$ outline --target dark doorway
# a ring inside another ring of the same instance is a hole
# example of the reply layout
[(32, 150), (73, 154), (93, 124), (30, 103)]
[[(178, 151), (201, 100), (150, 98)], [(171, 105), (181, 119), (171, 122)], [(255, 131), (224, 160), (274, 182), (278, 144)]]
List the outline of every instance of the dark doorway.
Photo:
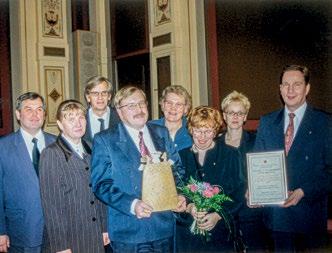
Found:
[[(141, 55), (133, 56), (124, 58), (117, 60), (117, 67), (118, 79), (119, 89), (127, 85), (131, 84), (136, 86), (140, 88), (145, 92), (147, 97), (147, 101), (151, 101), (150, 77), (149, 54), (143, 54)], [(149, 106), (149, 115), (151, 115), (151, 106)]]
[[(116, 70), (118, 72), (113, 75), (118, 77), (118, 88), (131, 84), (139, 87), (146, 93), (148, 101), (151, 101), (150, 73), (149, 54), (149, 43), (148, 20), (148, 7), (147, 0), (124, 1), (122, 0), (113, 0), (110, 5), (112, 34), (112, 54), (113, 60), (117, 62), (117, 66)], [(149, 105), (149, 111), (151, 116), (151, 105)]]

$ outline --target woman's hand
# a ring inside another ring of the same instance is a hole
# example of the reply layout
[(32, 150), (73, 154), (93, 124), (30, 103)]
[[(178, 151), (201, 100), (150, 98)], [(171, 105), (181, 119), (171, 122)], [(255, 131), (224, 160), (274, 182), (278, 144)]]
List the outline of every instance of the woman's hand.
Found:
[(191, 203), (187, 206), (187, 210), (186, 211), (191, 214), (193, 218), (199, 222), (200, 222), (201, 219), (205, 217), (204, 216), (208, 213), (205, 211), (197, 211), (197, 210), (196, 206), (192, 203)]
[(205, 216), (201, 218), (199, 222), (197, 223), (198, 227), (199, 228), (203, 230), (210, 231), (215, 227), (219, 220), (221, 220), (221, 218), (219, 214), (215, 212), (211, 213), (206, 213), (205, 211), (206, 215)]

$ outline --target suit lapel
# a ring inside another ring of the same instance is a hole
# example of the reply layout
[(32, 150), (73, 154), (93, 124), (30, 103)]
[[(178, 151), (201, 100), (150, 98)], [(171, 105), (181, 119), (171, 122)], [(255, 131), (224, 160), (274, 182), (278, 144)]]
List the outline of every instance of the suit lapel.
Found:
[(134, 142), (125, 128), (122, 123), (117, 125), (119, 130), (118, 132), (119, 136), (119, 141), (116, 142), (116, 144), (122, 152), (129, 160), (130, 161), (139, 161), (140, 157), (140, 154)]
[(149, 124), (147, 124), (148, 129), (156, 151), (165, 152), (165, 142), (164, 138), (160, 137), (160, 135), (156, 129)]
[(46, 147), (52, 143), (54, 142), (54, 140), (53, 136), (45, 132), (43, 132), (43, 133), (45, 140), (45, 147)]
[(86, 131), (83, 137), (83, 139), (84, 139), (88, 142), (92, 143), (92, 131), (91, 127), (89, 114), (89, 110), (87, 110), (86, 117), (87, 124), (86, 125)]
[(273, 125), (271, 127), (271, 139), (274, 140), (276, 147), (279, 148), (283, 149), (284, 147), (284, 110), (280, 110), (280, 111), (275, 120)]
[(312, 116), (312, 108), (308, 105), (302, 120), (300, 123), (299, 127), (296, 134), (292, 145), (289, 152), (290, 152), (298, 147), (300, 147), (303, 145), (305, 145), (305, 143), (307, 140), (308, 135), (310, 135), (316, 130), (314, 129), (313, 128), (311, 122), (313, 121)]
[(21, 132), (18, 130), (15, 135), (15, 144), (17, 151), (18, 156), (21, 158), (22, 164), (28, 168), (30, 170), (35, 171), (35, 170), (32, 163), (28, 149), (24, 140)]

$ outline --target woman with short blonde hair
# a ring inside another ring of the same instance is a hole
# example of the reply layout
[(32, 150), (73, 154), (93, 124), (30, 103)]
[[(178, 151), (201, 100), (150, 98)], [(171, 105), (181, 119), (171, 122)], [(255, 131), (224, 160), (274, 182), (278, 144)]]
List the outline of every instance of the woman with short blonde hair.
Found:
[[(220, 138), (225, 150), (234, 150), (238, 152), (239, 156), (230, 156), (226, 162), (228, 163), (236, 159), (238, 160), (238, 164), (240, 165), (241, 173), (247, 179), (246, 157), (246, 153), (253, 151), (256, 135), (254, 132), (249, 132), (243, 129), (243, 127), (247, 118), (251, 104), (247, 96), (242, 93), (235, 91), (233, 91), (224, 98), (221, 104), (223, 115), (226, 125), (226, 131)], [(265, 249), (265, 243), (268, 239), (264, 237), (266, 233), (262, 219), (262, 210), (258, 208), (255, 209), (247, 207), (244, 195), (242, 199), (243, 205), (239, 213), (239, 225), (243, 235), (243, 238), (248, 247), (249, 251), (256, 251), (263, 252)]]

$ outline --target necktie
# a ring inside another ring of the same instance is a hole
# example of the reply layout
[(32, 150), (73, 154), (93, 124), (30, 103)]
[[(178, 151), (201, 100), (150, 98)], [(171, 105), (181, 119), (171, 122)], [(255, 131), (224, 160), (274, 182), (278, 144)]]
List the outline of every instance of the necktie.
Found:
[(38, 167), (40, 155), (40, 153), (37, 146), (38, 140), (37, 138), (33, 138), (32, 141), (33, 145), (32, 154), (32, 159), (33, 165), (35, 169), (37, 175), (37, 177), (39, 173), (38, 172)]
[(140, 153), (142, 157), (147, 157), (145, 156), (151, 157), (151, 155), (149, 151), (144, 142), (143, 136), (143, 132), (141, 130), (139, 133), (139, 145)]
[(100, 123), (100, 131), (103, 131), (105, 128), (104, 119), (100, 118), (98, 120)]
[(293, 113), (289, 113), (289, 124), (286, 130), (285, 137), (285, 150), (287, 156), (292, 144), (294, 136), (294, 120), (295, 114)]

